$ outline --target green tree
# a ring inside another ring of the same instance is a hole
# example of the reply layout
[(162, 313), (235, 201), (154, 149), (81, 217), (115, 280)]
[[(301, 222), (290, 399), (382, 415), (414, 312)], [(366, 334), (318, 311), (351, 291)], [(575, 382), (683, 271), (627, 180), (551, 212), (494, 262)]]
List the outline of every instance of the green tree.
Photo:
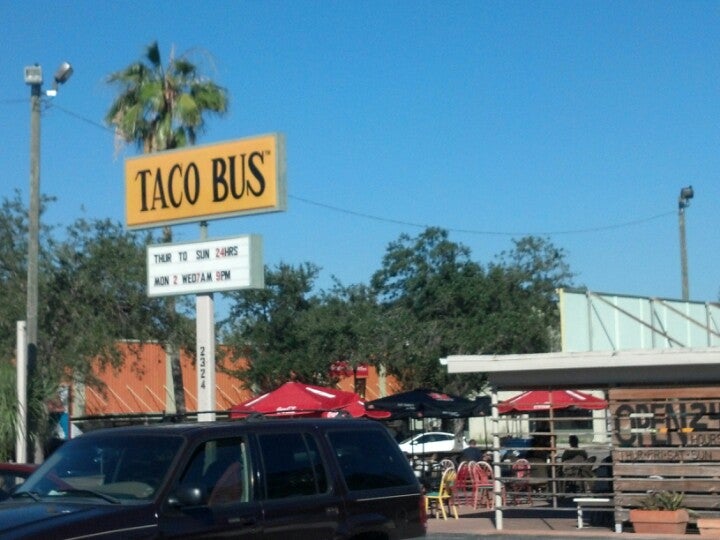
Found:
[(109, 76), (107, 81), (120, 87), (120, 92), (105, 116), (106, 123), (115, 127), (117, 138), (126, 143), (134, 143), (145, 153), (167, 150), (195, 144), (197, 137), (204, 129), (206, 116), (210, 113), (223, 114), (227, 111), (228, 99), (226, 90), (200, 74), (197, 65), (191, 61), (187, 55), (176, 56), (172, 52), (167, 66), (163, 66), (158, 43), (153, 41), (146, 49), (144, 58)]
[[(27, 280), (27, 245), (28, 233), (27, 210), (23, 205), (19, 192), (16, 191), (12, 199), (3, 199), (0, 209), (0, 292), (4, 301), (0, 304), (0, 359), (3, 397), (0, 401), (0, 423), (4, 424), (0, 432), (0, 452), (8, 458), (14, 450), (15, 438), (15, 423), (17, 410), (16, 383), (16, 367), (12, 359), (16, 358), (17, 337), (16, 322), (26, 319)], [(34, 377), (28, 384), (28, 417), (32, 421), (44, 418), (44, 397), (41, 377)], [(48, 276), (48, 265), (45, 253), (41, 250), (39, 264), (38, 280), (40, 299), (46, 287)], [(41, 242), (49, 237), (52, 229), (46, 225), (41, 223)], [(38, 359), (43, 357), (45, 336), (40, 335), (41, 340), (38, 344)], [(41, 202), (41, 212), (53, 198), (43, 196)], [(35, 424), (30, 422), (31, 438), (38, 433)], [(40, 332), (44, 331), (39, 320)]]
[(471, 260), (468, 248), (450, 241), (447, 231), (437, 228), (428, 228), (415, 239), (405, 234), (389, 245), (383, 258), (382, 268), (373, 275), (372, 284), (383, 304), (385, 312), (393, 323), (387, 330), (394, 337), (389, 354), (388, 371), (398, 376), (408, 388), (428, 386), (464, 394), (480, 390), (482, 386), (482, 378), (476, 376), (459, 378), (449, 377), (439, 363), (439, 358), (451, 354), (460, 354), (478, 350), (482, 342), (481, 327), (475, 324), (485, 290), (486, 276), (481, 266)]
[(513, 322), (523, 325), (523, 336), (513, 333), (513, 338), (506, 343), (502, 343), (503, 336), (509, 336), (507, 332), (495, 332), (496, 340), (491, 352), (498, 353), (523, 353), (546, 352), (560, 349), (560, 317), (557, 294), (559, 288), (572, 286), (575, 276), (566, 260), (566, 253), (547, 239), (535, 236), (528, 236), (513, 241), (513, 249), (501, 253), (498, 257), (498, 262), (492, 265), (490, 271), (495, 283), (496, 301), (505, 308), (502, 310), (505, 321), (496, 325), (513, 328), (517, 327)]
[[(222, 115), (227, 111), (228, 99), (226, 90), (201, 74), (196, 64), (191, 61), (188, 55), (176, 56), (172, 51), (167, 66), (163, 65), (158, 44), (154, 42), (147, 47), (143, 59), (108, 76), (108, 83), (119, 86), (119, 94), (104, 117), (108, 124), (115, 127), (117, 139), (125, 143), (134, 143), (145, 153), (168, 150), (194, 144), (205, 127), (208, 114)], [(170, 336), (167, 347), (170, 360), (177, 411), (183, 414), (186, 410), (179, 353), (179, 336)], [(169, 243), (173, 240), (170, 226), (163, 229), (163, 243)], [(175, 311), (175, 301), (171, 298), (167, 300), (167, 311)]]
[(8, 461), (12, 458), (15, 449), (17, 409), (16, 388), (16, 372), (12, 363), (5, 361), (0, 361), (0, 461)]
[(254, 391), (267, 391), (288, 380), (296, 380), (319, 385), (334, 385), (340, 376), (331, 368), (336, 362), (343, 362), (349, 369), (356, 370), (359, 366), (375, 360), (375, 335), (379, 330), (380, 310), (368, 286), (358, 285), (346, 287), (336, 282), (330, 292), (311, 293), (320, 269), (309, 263), (295, 267), (285, 264), (266, 272), (266, 286), (264, 290), (229, 293), (234, 302), (226, 325), (227, 331), (224, 342), (232, 345), (233, 357), (247, 359), (247, 365), (232, 372)]
[[(362, 285), (343, 286), (337, 280), (329, 292), (322, 292), (319, 296), (318, 301), (304, 317), (302, 330), (308, 349), (321, 363), (319, 370), (325, 373), (330, 373), (332, 364), (340, 363), (355, 374), (360, 366), (370, 363), (378, 365), (383, 364), (377, 355), (376, 341), (378, 332), (382, 331), (381, 324), (381, 312), (375, 296), (369, 287)], [(355, 390), (362, 394), (358, 378), (354, 377)], [(331, 374), (327, 384), (336, 383), (335, 377)]]
[(469, 248), (450, 241), (447, 231), (430, 227), (414, 238), (405, 234), (388, 246), (380, 269), (372, 276), (371, 285), (342, 286), (338, 283), (328, 291), (313, 295), (311, 291), (320, 269), (308, 263), (297, 268), (284, 264), (267, 273), (266, 289), (261, 291), (241, 291), (230, 294), (233, 304), (227, 324), (226, 343), (233, 343), (233, 357), (249, 359), (247, 365), (235, 371), (236, 376), (248, 382), (254, 391), (267, 390), (290, 378), (318, 384), (335, 383), (330, 368), (334, 362), (343, 361), (353, 368), (367, 362), (396, 376), (406, 388), (429, 387), (471, 397), (483, 389), (483, 375), (449, 375), (439, 362), (440, 358), (452, 354), (544, 352), (552, 349), (558, 323), (554, 296), (556, 287), (568, 285), (572, 276), (564, 259), (564, 253), (545, 240), (528, 237), (516, 241), (513, 249), (500, 255), (498, 261), (485, 268), (471, 260)]
[(429, 227), (416, 238), (405, 235), (388, 246), (381, 269), (373, 275), (372, 283), (392, 323), (384, 336), (394, 335), (387, 368), (405, 383), (415, 386), (429, 385), (466, 396), (480, 390), (483, 384), (482, 378), (449, 376), (439, 364), (438, 359), (449, 354), (506, 353), (542, 352), (551, 350), (558, 323), (554, 301), (555, 288), (567, 285), (572, 276), (564, 258), (564, 253), (545, 240), (532, 237), (524, 238), (514, 242), (514, 249), (500, 254), (500, 261), (485, 268), (470, 259), (470, 252), (466, 247), (450, 241), (447, 231)]
[[(44, 226), (41, 235), (38, 328), (38, 366), (30, 388), (29, 407), (30, 429), (40, 445), (51, 435), (45, 404), (57, 397), (60, 385), (76, 381), (103, 390), (92, 377), (92, 364), (97, 363), (116, 368), (123, 360), (117, 348), (118, 340), (131, 337), (137, 340), (166, 339), (169, 329), (183, 335), (190, 333), (188, 321), (179, 315), (169, 318), (161, 300), (147, 298), (145, 282), (145, 247), (153, 240), (152, 235), (126, 232), (120, 224), (106, 220), (88, 221), (80, 219), (68, 227), (58, 240), (56, 227)], [(0, 378), (2, 382), (0, 405), (0, 458), (14, 446), (14, 425), (17, 402), (15, 395), (15, 374), (16, 321), (25, 318), (26, 258), (27, 214), (17, 194), (13, 200), (4, 200), (0, 207), (0, 289), (6, 301), (0, 305)], [(45, 198), (43, 206), (51, 201)]]
[(117, 348), (117, 342), (129, 337), (140, 342), (167, 338), (168, 333), (177, 329), (181, 333), (187, 333), (188, 321), (176, 313), (169, 317), (161, 299), (147, 297), (145, 263), (146, 246), (156, 240), (150, 233), (126, 232), (121, 225), (108, 220), (87, 221), (80, 219), (68, 228), (62, 241), (53, 243), (51, 272), (45, 293), (47, 300), (43, 316), (48, 327), (52, 328), (53, 349), (48, 351), (49, 359), (58, 363), (52, 372), (61, 374), (64, 367), (71, 366), (73, 375), (87, 384), (91, 375), (90, 357), (98, 357), (100, 361), (118, 368), (123, 360)]
[[(325, 384), (327, 368), (321, 367), (322, 361), (313, 355), (308, 347), (307, 333), (304, 329), (308, 314), (319, 300), (311, 294), (319, 269), (309, 262), (296, 267), (281, 262), (275, 269), (266, 269), (264, 290), (244, 290), (227, 293), (232, 303), (228, 318), (224, 323), (225, 328), (223, 342), (228, 345), (233, 358), (247, 360), (247, 365), (228, 369), (252, 391), (261, 392), (276, 388), (279, 382), (294, 380), (310, 383)], [(228, 367), (232, 363), (224, 362), (224, 366)]]
[[(102, 392), (104, 388), (92, 375), (93, 364), (116, 369), (128, 360), (122, 356), (118, 348), (119, 341), (130, 337), (139, 344), (148, 340), (165, 339), (170, 331), (179, 335), (187, 333), (188, 325), (180, 315), (168, 313), (161, 299), (149, 298), (146, 291), (145, 260), (146, 245), (155, 240), (150, 234), (126, 232), (121, 224), (105, 220), (88, 221), (80, 219), (67, 228), (61, 240), (49, 238), (47, 242), (45, 271), (46, 277), (41, 291), (43, 300), (39, 316), (39, 325), (42, 331), (37, 372), (42, 385), (40, 398), (44, 402), (56, 396), (60, 385), (81, 382)], [(45, 416), (41, 416), (35, 430), (44, 438), (50, 437), (50, 426)], [(136, 356), (135, 369), (142, 370)]]
[[(3, 358), (11, 358), (15, 356), (16, 338), (16, 321), (26, 319), (27, 263), (27, 212), (20, 198), (20, 194), (16, 191), (12, 199), (4, 199), (0, 208), (0, 294), (4, 300), (0, 304), (0, 352)], [(43, 273), (39, 271), (39, 279), (43, 278)], [(45, 228), (43, 236), (48, 234)]]

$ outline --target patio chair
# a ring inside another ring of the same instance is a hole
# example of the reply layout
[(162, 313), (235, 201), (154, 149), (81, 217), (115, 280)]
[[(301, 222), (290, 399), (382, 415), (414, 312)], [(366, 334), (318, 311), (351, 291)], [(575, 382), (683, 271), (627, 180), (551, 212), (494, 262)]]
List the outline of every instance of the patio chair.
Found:
[(471, 462), (467, 461), (462, 461), (457, 467), (455, 481), (454, 479), (453, 494), (454, 500), (457, 505), (467, 505), (472, 496), (472, 486), (473, 482), (472, 473), (470, 466)]
[(453, 488), (457, 473), (452, 469), (446, 469), (442, 475), (438, 491), (426, 492), (425, 500), (426, 508), (426, 512), (434, 511), (433, 512), (437, 518), (438, 511), (442, 515), (443, 519), (447, 519), (447, 514), (445, 507), (447, 504), (448, 510), (452, 511), (454, 518), (458, 519), (457, 507), (453, 495)]
[(474, 485), (473, 508), (477, 509), (479, 504), (491, 509), (494, 505), (494, 474), (492, 468), (487, 462), (480, 461), (472, 464), (471, 469), (474, 481)]
[(529, 458), (531, 469), (529, 481), (535, 493), (546, 493), (549, 491), (550, 473), (549, 467), (550, 467), (546, 461), (540, 458)]
[(597, 457), (593, 456), (587, 459), (579, 456), (562, 463), (562, 474), (563, 478), (562, 491), (565, 493), (586, 493), (591, 491), (592, 478), (594, 478), (593, 468)]
[(519, 504), (523, 495), (527, 503), (532, 504), (532, 485), (530, 481), (531, 473), (531, 465), (529, 461), (523, 458), (519, 458), (511, 465), (512, 477), (506, 484), (506, 492), (511, 498), (513, 504)]

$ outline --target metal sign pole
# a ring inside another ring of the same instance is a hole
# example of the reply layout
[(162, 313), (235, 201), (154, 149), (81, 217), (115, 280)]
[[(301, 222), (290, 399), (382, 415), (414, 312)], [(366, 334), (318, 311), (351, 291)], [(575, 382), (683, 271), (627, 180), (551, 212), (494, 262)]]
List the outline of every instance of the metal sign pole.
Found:
[[(196, 295), (196, 347), (198, 394), (198, 421), (214, 421), (216, 416), (214, 412), (202, 412), (206, 411), (215, 411), (216, 405), (215, 346), (214, 301), (212, 292)], [(208, 240), (207, 221), (201, 221), (200, 226), (200, 234), (201, 240)]]
[(196, 295), (196, 351), (198, 391), (198, 421), (214, 421), (216, 416), (214, 412), (203, 412), (216, 410), (215, 341), (214, 306), (213, 293)]

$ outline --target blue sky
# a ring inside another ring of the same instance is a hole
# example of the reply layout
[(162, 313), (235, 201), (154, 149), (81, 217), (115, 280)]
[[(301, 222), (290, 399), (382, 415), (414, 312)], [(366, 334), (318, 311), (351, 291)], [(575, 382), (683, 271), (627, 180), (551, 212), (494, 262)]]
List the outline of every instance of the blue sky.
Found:
[[(202, 65), (204, 72), (230, 91), (230, 114), (210, 123), (200, 143), (213, 143), (277, 131), (286, 135), (289, 201), (287, 212), (209, 222), (210, 238), (252, 233), (263, 235), (266, 264), (313, 262), (323, 268), (318, 286), (329, 287), (333, 275), (345, 284), (366, 282), (379, 267), (387, 245), (404, 233), (416, 236), (428, 224), (448, 229), (452, 240), (470, 247), (473, 259), (485, 265), (525, 233), (545, 236), (566, 251), (578, 284), (600, 292), (679, 299), (681, 291), (677, 198), (682, 187), (691, 184), (696, 194), (686, 212), (690, 299), (717, 302), (720, 289), (720, 91), (720, 2), (648, 2), (338, 1), (23, 1), (0, 0), (3, 60), (0, 75), (0, 197), (11, 197), (16, 189), (27, 199), (29, 176), (29, 88), (23, 82), (23, 67), (40, 63), (48, 82), (61, 61), (71, 61), (76, 73), (42, 114), (42, 192), (58, 199), (43, 217), (46, 223), (67, 225), (79, 217), (124, 219), (123, 159), (136, 154), (134, 147), (116, 150), (112, 132), (101, 125), (115, 92), (105, 77), (140, 58), (146, 45), (157, 39), (166, 59), (172, 47)], [(198, 226), (175, 227), (177, 241), (198, 240)]]

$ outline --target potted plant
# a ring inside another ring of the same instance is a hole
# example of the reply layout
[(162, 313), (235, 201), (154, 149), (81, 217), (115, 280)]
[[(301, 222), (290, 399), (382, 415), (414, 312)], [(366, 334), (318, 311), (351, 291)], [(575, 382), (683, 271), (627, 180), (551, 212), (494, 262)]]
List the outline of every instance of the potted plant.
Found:
[(689, 520), (689, 511), (683, 507), (684, 493), (665, 491), (655, 491), (648, 494), (641, 502), (641, 508), (630, 509), (629, 516), (635, 533), (662, 534), (684, 534)]

